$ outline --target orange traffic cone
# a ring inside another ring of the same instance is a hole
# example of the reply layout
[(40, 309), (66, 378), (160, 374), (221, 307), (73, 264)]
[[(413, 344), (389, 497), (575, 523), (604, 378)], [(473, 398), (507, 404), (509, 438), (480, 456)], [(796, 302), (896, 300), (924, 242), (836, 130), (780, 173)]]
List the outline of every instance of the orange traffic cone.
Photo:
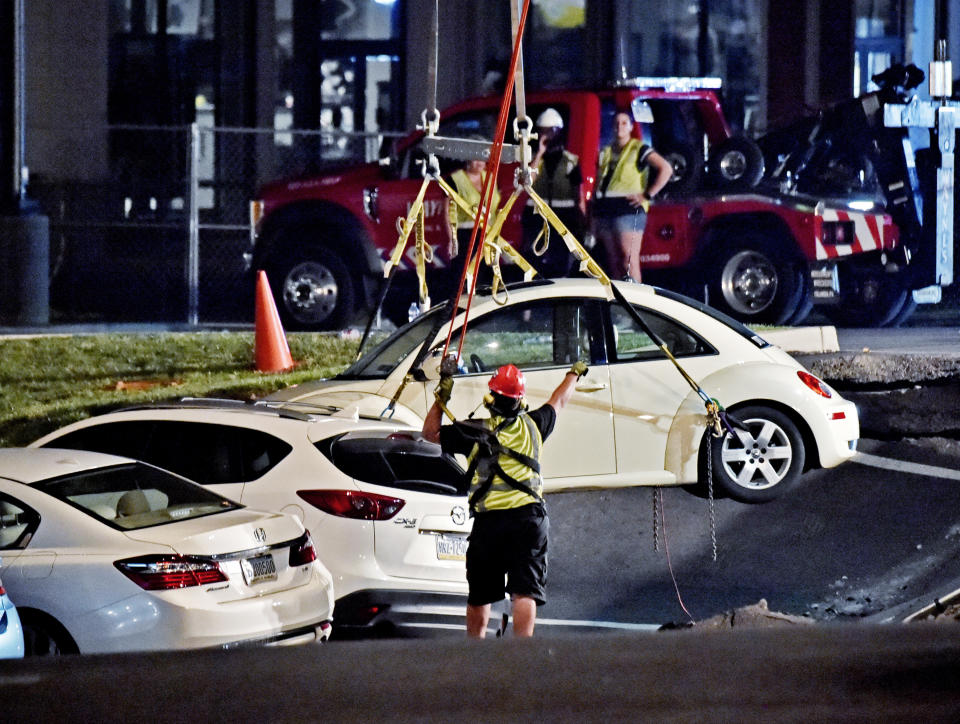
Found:
[(295, 366), (291, 355), (265, 271), (261, 270), (258, 273), (255, 303), (255, 362), (257, 371), (271, 373), (287, 371)]

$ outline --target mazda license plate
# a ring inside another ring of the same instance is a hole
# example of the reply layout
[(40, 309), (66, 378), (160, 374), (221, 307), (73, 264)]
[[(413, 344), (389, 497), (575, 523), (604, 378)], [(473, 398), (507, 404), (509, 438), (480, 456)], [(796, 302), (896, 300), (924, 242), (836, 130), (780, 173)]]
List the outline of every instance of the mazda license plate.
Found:
[(436, 546), (437, 558), (441, 560), (465, 560), (468, 541), (466, 536), (447, 535), (439, 534), (436, 537)]
[(241, 565), (246, 583), (250, 585), (266, 581), (276, 580), (277, 576), (273, 555), (267, 554), (243, 560), (242, 559)]

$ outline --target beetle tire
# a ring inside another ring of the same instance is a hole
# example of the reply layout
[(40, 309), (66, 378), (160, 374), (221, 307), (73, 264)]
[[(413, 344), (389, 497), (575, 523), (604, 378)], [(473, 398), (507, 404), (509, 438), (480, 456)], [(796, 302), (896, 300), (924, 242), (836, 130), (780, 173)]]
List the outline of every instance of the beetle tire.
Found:
[(752, 405), (735, 409), (729, 413), (749, 429), (744, 438), (733, 440), (729, 432), (721, 438), (713, 437), (710, 431), (706, 432), (705, 444), (711, 444), (713, 482), (716, 490), (735, 500), (745, 503), (764, 503), (778, 498), (797, 484), (804, 469), (805, 453), (803, 439), (795, 423), (781, 411), (761, 405)]

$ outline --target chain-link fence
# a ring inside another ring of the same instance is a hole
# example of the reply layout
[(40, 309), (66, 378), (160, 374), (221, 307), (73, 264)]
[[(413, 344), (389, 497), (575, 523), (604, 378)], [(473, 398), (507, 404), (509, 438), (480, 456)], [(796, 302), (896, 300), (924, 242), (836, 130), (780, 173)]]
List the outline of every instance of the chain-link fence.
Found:
[(243, 255), (250, 247), (249, 204), (262, 182), (304, 174), (319, 173), (334, 165), (376, 161), (384, 138), (401, 134), (355, 134), (273, 129), (223, 128), (196, 124), (186, 127), (112, 126), (97, 135), (106, 142), (92, 145), (101, 156), (95, 164), (109, 170), (96, 182), (72, 177), (68, 170), (52, 168), (35, 175), (28, 189), (50, 220), (50, 300), (52, 321), (141, 322), (148, 321), (202, 323), (251, 321), (253, 317), (253, 278), (245, 269)]

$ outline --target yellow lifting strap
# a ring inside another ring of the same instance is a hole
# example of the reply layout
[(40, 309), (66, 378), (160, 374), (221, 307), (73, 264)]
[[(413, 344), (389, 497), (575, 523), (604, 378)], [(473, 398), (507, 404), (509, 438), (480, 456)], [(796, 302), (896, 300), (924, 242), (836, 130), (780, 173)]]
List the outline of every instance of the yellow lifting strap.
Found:
[[(608, 296), (612, 296), (610, 289), (611, 282), (607, 275), (575, 237), (565, 226), (556, 214), (542, 198), (529, 186), (525, 186), (524, 189), (534, 204), (537, 211), (557, 232), (563, 240), (569, 251), (579, 262), (579, 271), (599, 280), (607, 289)], [(546, 250), (545, 245), (541, 254)]]
[(431, 305), (426, 279), (426, 264), (433, 262), (433, 249), (426, 243), (425, 234), (425, 214), (422, 204), (416, 222), (416, 230), (415, 255), (416, 269), (419, 285), (419, 299), (421, 312), (429, 309)]
[[(534, 267), (507, 241), (500, 236), (500, 232), (521, 190), (517, 189), (499, 210), (493, 223), (486, 231), (483, 241), (483, 257), (487, 264), (491, 266), (494, 275), (493, 288), (493, 296), (498, 303), (503, 304), (506, 300), (497, 297), (497, 293), (502, 286), (502, 275), (499, 268), (499, 259), (501, 254), (506, 254), (523, 272), (525, 281), (532, 279), (537, 273)], [(448, 183), (442, 178), (438, 178), (437, 182), (450, 200), (452, 206), (455, 205), (472, 216), (476, 215), (476, 209), (472, 206)], [(468, 275), (472, 272), (472, 265)]]
[(393, 269), (398, 266), (403, 255), (410, 234), (413, 229), (417, 219), (423, 212), (423, 202), (427, 188), (432, 179), (428, 175), (423, 181), (419, 191), (405, 218), (397, 218), (399, 238), (390, 258), (384, 266), (384, 277), (388, 277)]

